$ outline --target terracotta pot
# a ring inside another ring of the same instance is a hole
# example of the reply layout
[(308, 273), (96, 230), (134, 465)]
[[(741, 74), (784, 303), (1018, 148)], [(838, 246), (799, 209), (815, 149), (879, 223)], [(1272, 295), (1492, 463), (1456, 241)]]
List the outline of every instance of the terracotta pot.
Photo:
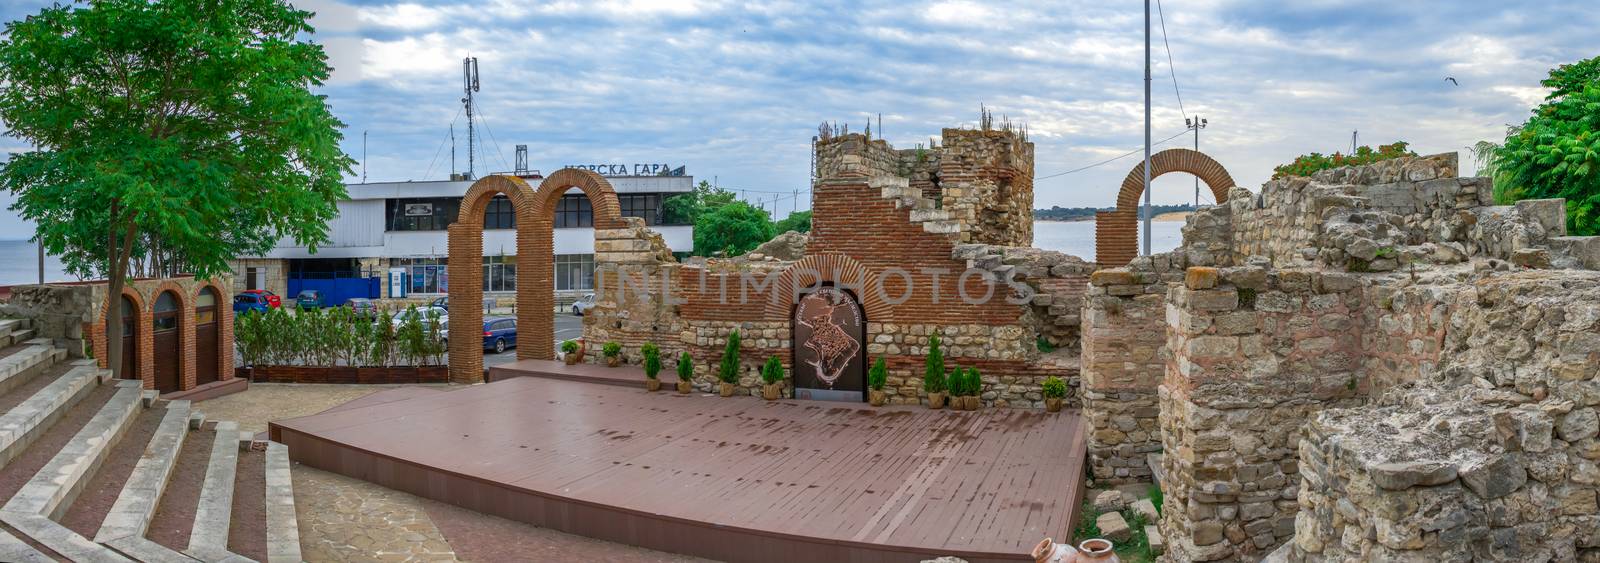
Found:
[(876, 407), (880, 407), (885, 405), (887, 401), (887, 393), (881, 390), (869, 390), (869, 405)]
[(620, 356), (607, 356), (606, 359), (606, 363), (608, 367), (614, 368), (619, 366), (621, 362)]
[(937, 410), (944, 408), (946, 401), (946, 394), (943, 392), (937, 392), (928, 394), (928, 409)]
[(1090, 562), (1099, 563), (1120, 563), (1120, 559), (1113, 551), (1114, 546), (1112, 542), (1105, 539), (1096, 538), (1082, 541), (1078, 547), (1077, 562), (1084, 563)]
[(1077, 555), (1076, 550), (1069, 544), (1054, 542), (1052, 538), (1045, 538), (1033, 549), (1032, 553), (1035, 563), (1075, 563)]
[(687, 394), (691, 392), (692, 388), (691, 382), (686, 380), (680, 380), (677, 384), (677, 392), (680, 394)]
[(762, 392), (763, 398), (768, 401), (781, 399), (783, 386), (780, 382), (775, 384), (771, 384), (763, 385)]
[(1053, 413), (1061, 411), (1064, 400), (1061, 398), (1045, 398), (1045, 407), (1047, 412)]
[(576, 353), (576, 361), (581, 363), (584, 359), (586, 354), (586, 342), (582, 339), (578, 339), (577, 342), (578, 347)]
[(969, 411), (975, 411), (981, 409), (981, 398), (977, 396), (967, 396), (963, 398), (963, 409)]
[(659, 390), (661, 386), (661, 382), (657, 379), (651, 378), (646, 379), (646, 389), (650, 392), (654, 392)]
[(720, 385), (720, 396), (725, 397), (732, 397), (737, 387), (735, 384), (723, 382)]
[(576, 352), (569, 353), (565, 353), (563, 358), (566, 365), (573, 365), (578, 364), (579, 358)]

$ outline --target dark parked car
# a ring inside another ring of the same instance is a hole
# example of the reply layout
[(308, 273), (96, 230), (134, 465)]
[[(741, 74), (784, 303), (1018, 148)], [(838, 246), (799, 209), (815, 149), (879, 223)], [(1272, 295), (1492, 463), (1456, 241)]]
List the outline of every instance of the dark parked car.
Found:
[(356, 318), (367, 319), (375, 319), (378, 314), (376, 304), (369, 299), (365, 298), (351, 298), (346, 302), (344, 306), (350, 309), (352, 313)]
[(249, 292), (237, 294), (233, 299), (232, 308), (235, 314), (256, 313), (266, 313), (271, 306), (265, 296)]
[(502, 353), (509, 347), (515, 347), (517, 338), (517, 320), (511, 317), (492, 317), (484, 320), (484, 349), (493, 351), (497, 353)]
[(251, 289), (240, 292), (244, 294), (252, 294), (265, 297), (267, 306), (271, 308), (281, 308), (281, 298), (273, 292), (262, 289)]
[(298, 308), (303, 309), (317, 309), (323, 307), (323, 297), (319, 291), (315, 290), (303, 290), (296, 296), (295, 300)]

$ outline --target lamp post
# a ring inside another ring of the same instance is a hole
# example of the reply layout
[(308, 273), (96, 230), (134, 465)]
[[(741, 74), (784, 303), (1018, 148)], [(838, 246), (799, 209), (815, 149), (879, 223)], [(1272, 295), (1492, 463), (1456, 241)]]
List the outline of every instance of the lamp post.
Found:
[(1142, 255), (1151, 255), (1151, 227), (1152, 217), (1151, 202), (1152, 198), (1151, 171), (1151, 36), (1150, 0), (1145, 0), (1144, 5), (1145, 56), (1144, 61), (1144, 139), (1145, 137), (1143, 172), (1143, 188), (1144, 202), (1142, 211), (1144, 226)]
[[(1199, 136), (1200, 130), (1206, 128), (1208, 123), (1206, 118), (1197, 116), (1194, 118), (1186, 118), (1186, 127), (1194, 132), (1194, 143), (1195, 151), (1199, 153)], [(1198, 208), (1200, 204), (1200, 190), (1198, 184), (1198, 176), (1194, 177), (1195, 187), (1195, 207)]]

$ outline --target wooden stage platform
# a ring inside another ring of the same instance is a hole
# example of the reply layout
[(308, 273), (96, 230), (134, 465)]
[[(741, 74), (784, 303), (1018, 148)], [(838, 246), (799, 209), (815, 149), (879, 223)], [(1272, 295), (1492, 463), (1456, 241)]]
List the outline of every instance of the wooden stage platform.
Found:
[(687, 395), (537, 376), (514, 377), (454, 391), (387, 390), (322, 414), (270, 423), (271, 438), (287, 444), (294, 461), (471, 509), (558, 530), (648, 548), (727, 561), (798, 562), (904, 562), (951, 554), (972, 561), (1031, 561), (1027, 551), (1042, 537), (1068, 538), (1081, 500), (1085, 445), (1078, 414), (992, 409), (971, 413), (803, 401)]

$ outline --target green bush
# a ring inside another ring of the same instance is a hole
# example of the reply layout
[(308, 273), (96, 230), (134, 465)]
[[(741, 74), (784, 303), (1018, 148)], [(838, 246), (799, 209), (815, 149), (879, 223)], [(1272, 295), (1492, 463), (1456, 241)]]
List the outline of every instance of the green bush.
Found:
[(1552, 69), (1542, 85), (1552, 90), (1544, 103), (1533, 109), (1533, 114), (1524, 124), (1510, 129), (1503, 145), (1494, 154), (1491, 168), (1495, 171), (1495, 195), (1499, 203), (1508, 204), (1521, 199), (1562, 198), (1566, 200), (1568, 235), (1600, 235), (1600, 56)]
[(692, 358), (689, 352), (686, 351), (681, 354), (676, 366), (676, 372), (677, 376), (680, 381), (690, 381), (693, 376), (693, 365)]
[(966, 386), (967, 396), (979, 396), (982, 392), (982, 380), (978, 368), (968, 368)]
[(879, 357), (869, 370), (868, 377), (868, 385), (873, 390), (881, 391), (886, 383), (886, 364), (884, 358)]
[(780, 358), (776, 356), (770, 356), (762, 368), (762, 379), (764, 383), (769, 385), (776, 384), (782, 381), (783, 377), (783, 370)]
[(659, 347), (653, 343), (646, 343), (641, 348), (641, 354), (643, 357), (643, 365), (647, 378), (652, 380), (657, 379), (657, 375), (662, 367)]
[(964, 368), (955, 365), (948, 376), (947, 381), (947, 390), (950, 396), (955, 397), (965, 396), (965, 391), (966, 381)]
[(734, 330), (729, 335), (719, 368), (719, 380), (725, 383), (733, 384), (738, 382), (739, 360), (741, 341), (738, 330)]
[(1058, 377), (1054, 376), (1048, 376), (1041, 384), (1043, 396), (1049, 398), (1060, 399), (1066, 397), (1066, 385), (1064, 381)]
[(924, 390), (929, 393), (935, 393), (942, 392), (948, 389), (940, 338), (936, 334), (929, 337), (929, 349), (925, 361)]
[(572, 354), (577, 352), (578, 348), (578, 343), (574, 340), (566, 340), (561, 345), (561, 350), (563, 353)]
[(1398, 141), (1388, 145), (1381, 145), (1375, 150), (1369, 146), (1358, 147), (1353, 155), (1346, 155), (1336, 152), (1331, 155), (1324, 155), (1315, 152), (1297, 157), (1289, 164), (1274, 167), (1273, 180), (1292, 176), (1310, 176), (1319, 171), (1348, 166), (1363, 165), (1385, 160), (1407, 156), (1418, 156), (1409, 150), (1407, 142)]
[(607, 342), (603, 344), (602, 350), (603, 356), (610, 358), (619, 356), (621, 351), (621, 345), (616, 342)]

